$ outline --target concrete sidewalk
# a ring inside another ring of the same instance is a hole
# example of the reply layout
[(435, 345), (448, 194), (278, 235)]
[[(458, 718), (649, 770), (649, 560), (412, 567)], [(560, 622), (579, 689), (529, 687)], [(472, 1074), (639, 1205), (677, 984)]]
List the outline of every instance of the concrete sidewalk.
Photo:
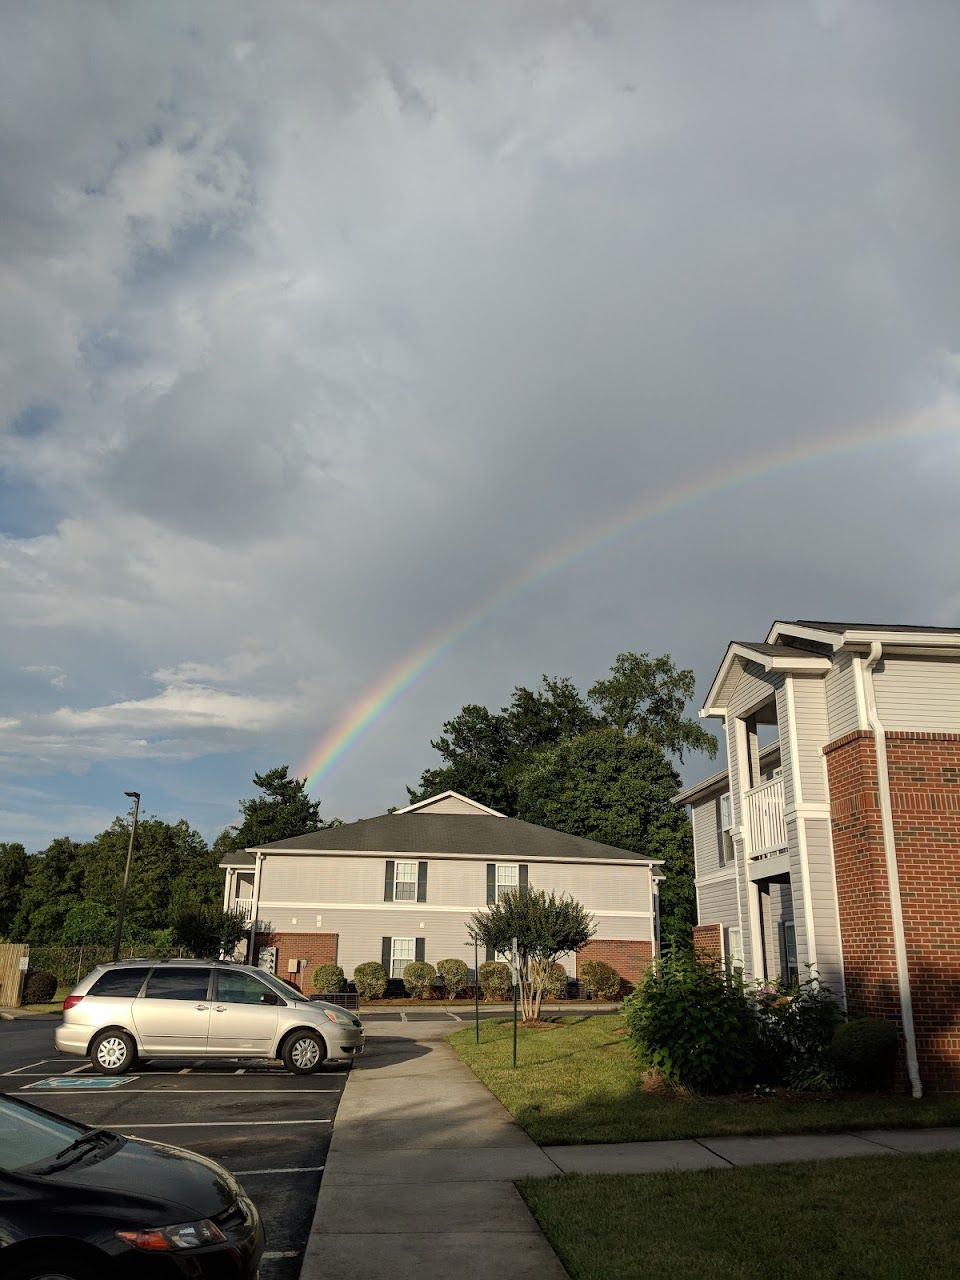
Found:
[(333, 1274), (349, 1275), (355, 1280), (449, 1280), (491, 1280), (509, 1274), (512, 1280), (566, 1280), (566, 1274), (512, 1183), (517, 1177), (557, 1175), (559, 1168), (526, 1135), (446, 1043), (450, 1025), (393, 1024), (388, 1032), (371, 1032), (364, 1057), (353, 1066), (338, 1113), (300, 1280), (319, 1280)]

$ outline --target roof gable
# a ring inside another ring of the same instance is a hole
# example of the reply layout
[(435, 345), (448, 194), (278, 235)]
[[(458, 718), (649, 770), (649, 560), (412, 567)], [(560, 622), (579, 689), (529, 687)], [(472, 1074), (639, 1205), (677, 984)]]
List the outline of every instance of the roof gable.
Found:
[(473, 799), (453, 790), (448, 790), (395, 811), (400, 814), (429, 811), (436, 813), (461, 815), (480, 814), (501, 818), (505, 815)]

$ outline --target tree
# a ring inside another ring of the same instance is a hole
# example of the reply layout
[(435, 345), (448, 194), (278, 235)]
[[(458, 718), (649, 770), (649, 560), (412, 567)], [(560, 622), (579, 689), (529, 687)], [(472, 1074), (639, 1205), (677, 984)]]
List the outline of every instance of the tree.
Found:
[(197, 904), (180, 908), (173, 922), (174, 940), (193, 953), (196, 958), (215, 958), (221, 954), (230, 955), (242, 939), (246, 936), (247, 926), (243, 912), (225, 912), (214, 906)]
[(29, 859), (23, 844), (0, 842), (0, 938), (4, 937), (11, 929), (26, 883), (29, 867)]
[(507, 891), (484, 912), (474, 913), (469, 926), (483, 945), (503, 954), (510, 954), (513, 938), (517, 939), (519, 966), (519, 993), (524, 1022), (538, 1021), (544, 993), (550, 980), (552, 967), (561, 955), (579, 950), (595, 933), (594, 918), (574, 899), (541, 890), (517, 889)]
[(671, 802), (681, 785), (678, 775), (662, 749), (646, 737), (626, 737), (617, 729), (606, 727), (534, 755), (518, 778), (518, 816), (525, 820), (641, 854), (652, 859), (663, 859), (665, 879), (660, 890), (660, 935), (667, 949), (685, 944), (695, 916), (692, 841), (686, 813)]
[(116, 927), (116, 916), (101, 903), (89, 900), (81, 900), (72, 904), (66, 913), (60, 939), (67, 946), (107, 946), (113, 943)]
[(476, 704), (467, 704), (456, 717), (444, 723), (442, 735), (431, 743), (444, 762), (440, 767), (423, 771), (418, 788), (407, 788), (411, 801), (423, 800), (448, 788), (459, 791), (510, 816), (518, 816), (517, 778), (534, 754), (604, 727), (614, 729), (625, 736), (645, 736), (682, 760), (684, 750), (702, 750), (712, 757), (716, 754), (717, 740), (683, 711), (694, 690), (694, 674), (688, 669), (678, 670), (668, 654), (652, 659), (646, 654), (619, 654), (607, 679), (595, 682), (585, 698), (569, 678), (543, 676), (538, 690), (516, 686), (509, 705), (496, 712)]
[(71, 905), (82, 896), (83, 868), (81, 857), (83, 846), (64, 836), (54, 839), (46, 849), (29, 857), (25, 883), (10, 930), (13, 940), (37, 943), (59, 942), (65, 917)]
[(219, 857), (230, 852), (297, 836), (323, 828), (334, 823), (323, 823), (319, 816), (320, 801), (311, 801), (306, 790), (306, 780), (288, 777), (289, 766), (283, 765), (253, 776), (253, 783), (263, 794), (240, 801), (242, 820), (239, 826), (228, 828), (218, 836), (214, 844), (214, 850)]
[(627, 735), (645, 737), (682, 761), (684, 750), (700, 750), (713, 758), (717, 751), (717, 740), (696, 721), (684, 715), (685, 706), (694, 695), (695, 681), (692, 669), (678, 670), (668, 654), (651, 659), (647, 654), (624, 653), (618, 656), (607, 679), (596, 681), (587, 694), (598, 710), (605, 723)]

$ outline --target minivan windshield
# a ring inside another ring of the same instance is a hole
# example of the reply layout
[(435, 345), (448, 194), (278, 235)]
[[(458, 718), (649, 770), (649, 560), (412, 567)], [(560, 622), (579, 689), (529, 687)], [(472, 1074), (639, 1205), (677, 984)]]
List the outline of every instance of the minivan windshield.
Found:
[(45, 1112), (19, 1104), (5, 1097), (0, 1097), (0, 1171), (11, 1173), (28, 1169), (33, 1166), (50, 1164), (56, 1155), (74, 1143), (87, 1131), (86, 1127)]
[(293, 1001), (305, 999), (301, 992), (264, 970), (256, 969), (257, 976), (268, 986), (287, 1000)]

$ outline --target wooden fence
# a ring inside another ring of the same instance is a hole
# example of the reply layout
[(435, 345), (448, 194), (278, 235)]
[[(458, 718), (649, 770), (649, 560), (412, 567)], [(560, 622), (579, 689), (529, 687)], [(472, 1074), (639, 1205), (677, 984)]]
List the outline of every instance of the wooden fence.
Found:
[(0, 944), (0, 1007), (16, 1008), (20, 1006), (22, 986), (26, 967), (21, 961), (25, 961), (29, 955), (29, 946), (25, 944), (14, 944)]

